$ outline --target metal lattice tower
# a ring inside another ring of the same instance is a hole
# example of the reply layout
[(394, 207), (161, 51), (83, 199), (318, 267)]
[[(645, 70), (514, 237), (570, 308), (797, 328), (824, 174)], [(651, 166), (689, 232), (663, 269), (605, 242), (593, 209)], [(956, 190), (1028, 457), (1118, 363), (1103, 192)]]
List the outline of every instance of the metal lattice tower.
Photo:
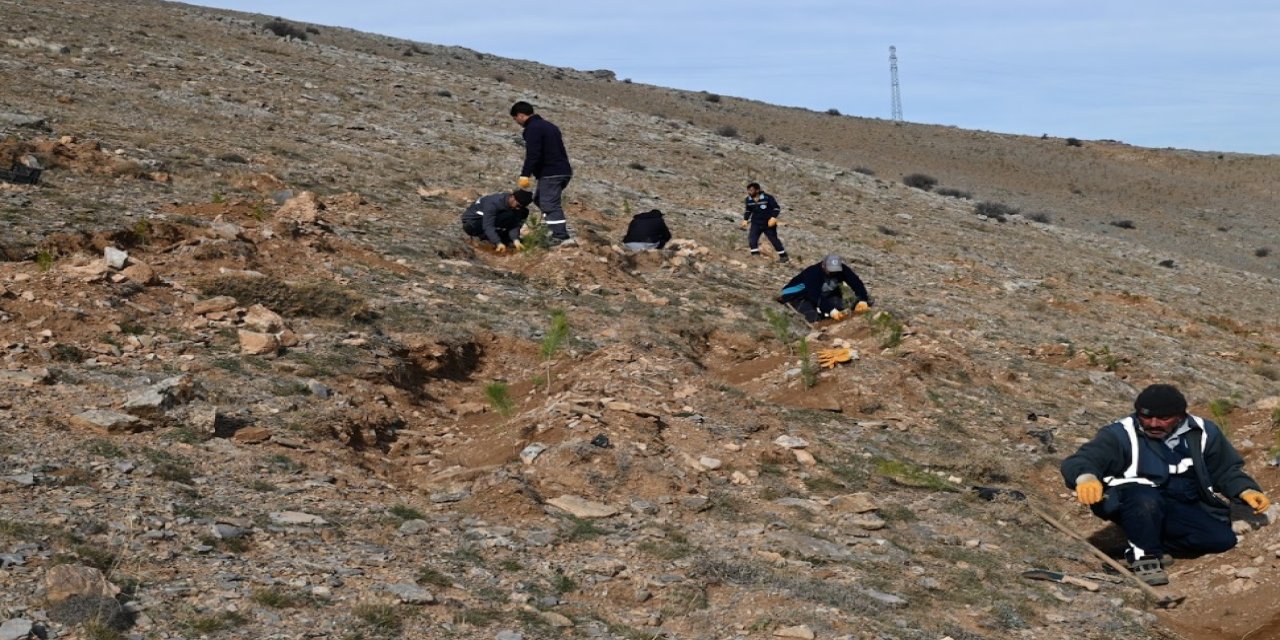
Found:
[(889, 50), (890, 54), (889, 58), (891, 78), (891, 90), (892, 110), (891, 119), (895, 122), (903, 122), (903, 117), (899, 84), (896, 47), (890, 45)]

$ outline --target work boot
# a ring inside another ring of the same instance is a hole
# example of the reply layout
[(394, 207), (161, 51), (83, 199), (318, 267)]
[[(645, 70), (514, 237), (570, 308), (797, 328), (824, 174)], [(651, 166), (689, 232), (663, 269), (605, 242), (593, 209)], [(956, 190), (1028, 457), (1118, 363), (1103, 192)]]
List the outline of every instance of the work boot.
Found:
[(1160, 558), (1156, 557), (1144, 557), (1142, 559), (1132, 562), (1129, 567), (1132, 572), (1140, 579), (1150, 585), (1156, 586), (1169, 584), (1169, 580)]
[(550, 248), (577, 246), (577, 241), (570, 237), (558, 238), (560, 237), (552, 237), (549, 241)]
[(782, 264), (788, 263), (790, 260), (788, 255), (786, 254), (783, 254), (779, 255), (779, 262)]

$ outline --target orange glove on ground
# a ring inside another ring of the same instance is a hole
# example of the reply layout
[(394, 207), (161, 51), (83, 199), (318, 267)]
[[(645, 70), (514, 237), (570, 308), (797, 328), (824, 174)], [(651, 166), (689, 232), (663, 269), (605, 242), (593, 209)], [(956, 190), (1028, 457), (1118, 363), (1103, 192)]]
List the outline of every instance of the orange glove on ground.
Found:
[(1076, 491), (1077, 495), (1077, 500), (1084, 505), (1092, 505), (1101, 501), (1103, 497), (1103, 486), (1101, 481), (1091, 474), (1083, 474), (1077, 481)]
[(1269, 507), (1271, 503), (1269, 499), (1262, 493), (1258, 491), (1249, 489), (1240, 494), (1240, 499), (1253, 508), (1255, 514), (1260, 514), (1266, 511)]
[(767, 222), (767, 226), (770, 227), (776, 227), (778, 223), (778, 221), (776, 217), (770, 217)]
[(833, 368), (837, 364), (851, 361), (853, 357), (853, 350), (848, 348), (835, 348), (820, 350), (817, 355), (820, 366), (827, 368)]
[(531, 181), (530, 177), (526, 176), (519, 176), (517, 184), (520, 189), (527, 189), (531, 186)]

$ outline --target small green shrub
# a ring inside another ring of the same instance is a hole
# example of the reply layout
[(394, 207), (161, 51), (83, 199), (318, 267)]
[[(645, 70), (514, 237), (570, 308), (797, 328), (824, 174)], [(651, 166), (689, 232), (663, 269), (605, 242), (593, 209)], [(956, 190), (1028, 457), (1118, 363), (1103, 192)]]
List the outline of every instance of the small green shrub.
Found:
[(1078, 139), (1074, 137), (1068, 137), (1065, 142), (1067, 146), (1072, 147), (1082, 147), (1083, 143)]
[(1262, 247), (1255, 250), (1254, 253), (1255, 256), (1260, 258), (1268, 256), (1271, 252), (1270, 248)]
[(388, 511), (391, 515), (402, 520), (417, 520), (424, 519), (424, 514), (416, 509), (403, 504), (398, 504), (391, 507)]
[(443, 573), (431, 567), (424, 567), (418, 573), (415, 579), (415, 583), (434, 586), (442, 588), (448, 588), (452, 586), (453, 580)]
[(721, 96), (717, 94), (712, 93), (708, 93), (704, 95), (704, 99), (708, 102), (715, 103), (719, 103), (721, 100)]
[(540, 356), (545, 360), (549, 360), (555, 352), (569, 335), (569, 327), (565, 311), (556, 309), (552, 311), (551, 323), (542, 341), (540, 348)]
[(1135, 223), (1131, 220), (1126, 219), (1122, 220), (1111, 221), (1109, 224), (1116, 227), (1123, 229), (1131, 230), (1136, 228)]
[(387, 633), (399, 633), (403, 627), (405, 615), (398, 606), (386, 604), (363, 604), (355, 607), (352, 612), (358, 618), (378, 632)]
[(810, 357), (810, 348), (807, 338), (802, 338), (796, 342), (796, 353), (801, 361), (801, 375), (805, 388), (811, 388), (816, 385), (817, 379), (818, 367)]
[(827, 116), (828, 115), (835, 116), (840, 116), (841, 112), (837, 109), (835, 108), (831, 108), (826, 111)]
[(35, 262), (40, 271), (48, 271), (54, 264), (56, 257), (53, 251), (47, 249), (40, 249), (35, 256)]
[(898, 346), (901, 342), (904, 327), (889, 311), (880, 311), (870, 316), (869, 321), (872, 327), (881, 337), (880, 348), (892, 348)]
[(764, 309), (765, 316), (775, 337), (782, 343), (789, 346), (791, 342), (791, 319), (789, 314), (771, 309)]
[(515, 405), (509, 394), (508, 384), (500, 381), (496, 381), (490, 383), (485, 386), (484, 390), (486, 398), (493, 409), (502, 416), (506, 417), (510, 416), (514, 409)]

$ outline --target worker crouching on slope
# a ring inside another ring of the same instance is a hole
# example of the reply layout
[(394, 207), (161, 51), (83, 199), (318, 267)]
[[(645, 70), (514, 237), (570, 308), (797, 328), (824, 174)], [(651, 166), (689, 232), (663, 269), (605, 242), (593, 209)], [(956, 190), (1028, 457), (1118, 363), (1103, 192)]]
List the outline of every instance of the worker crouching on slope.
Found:
[(1187, 402), (1176, 387), (1166, 384), (1153, 384), (1142, 391), (1134, 401), (1135, 413), (1101, 428), (1095, 437), (1061, 463), (1061, 472), (1068, 487), (1076, 490), (1078, 502), (1089, 506), (1096, 516), (1118, 523), (1128, 540), (1126, 557), (1135, 575), (1152, 585), (1168, 584), (1165, 565), (1171, 560), (1167, 552), (1196, 554), (1225, 552), (1238, 542), (1230, 524), (1228, 498), (1238, 498), (1260, 515), (1271, 505), (1259, 486), (1243, 469), (1243, 459), (1214, 422), (1187, 413)]
[(486, 241), (494, 245), (495, 252), (504, 253), (510, 248), (520, 251), (523, 247), (520, 241), (521, 229), (529, 215), (528, 205), (533, 201), (533, 194), (525, 190), (517, 190), (509, 193), (502, 192), (480, 197), (465, 210), (461, 217), (464, 232), (474, 238)]
[(782, 290), (779, 300), (797, 310), (811, 323), (826, 317), (840, 321), (849, 315), (845, 302), (841, 285), (846, 284), (851, 288), (857, 301), (852, 311), (855, 315), (865, 313), (872, 304), (865, 286), (857, 274), (836, 255), (831, 253), (818, 263), (807, 267), (789, 281)]

